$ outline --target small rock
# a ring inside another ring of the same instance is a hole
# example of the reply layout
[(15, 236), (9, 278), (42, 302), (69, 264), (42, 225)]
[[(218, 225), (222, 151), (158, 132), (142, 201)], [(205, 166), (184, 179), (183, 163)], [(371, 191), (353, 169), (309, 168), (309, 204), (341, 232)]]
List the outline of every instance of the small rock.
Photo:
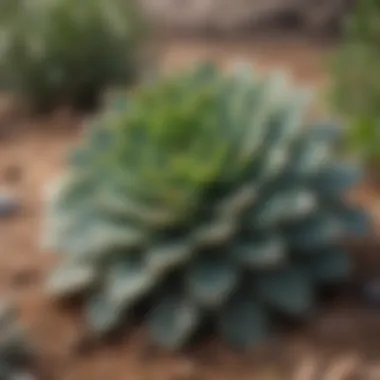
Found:
[(3, 192), (1, 193), (0, 194), (0, 218), (5, 218), (11, 216), (12, 216), (18, 212), (20, 208), (20, 204), (18, 200), (14, 197), (11, 195), (4, 192)]
[(365, 300), (369, 305), (377, 307), (380, 307), (380, 278), (369, 281), (368, 283), (364, 284), (363, 291), (363, 295)]

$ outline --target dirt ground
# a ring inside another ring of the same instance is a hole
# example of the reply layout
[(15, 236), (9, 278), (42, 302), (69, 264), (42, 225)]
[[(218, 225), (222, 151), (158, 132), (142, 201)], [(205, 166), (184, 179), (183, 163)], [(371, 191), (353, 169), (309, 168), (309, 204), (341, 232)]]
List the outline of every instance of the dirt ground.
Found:
[[(380, 380), (380, 312), (368, 309), (352, 300), (352, 296), (345, 291), (325, 306), (322, 313), (306, 326), (283, 332), (281, 340), (271, 347), (264, 347), (245, 355), (231, 352), (219, 342), (210, 341), (201, 346), (173, 355), (150, 347), (143, 331), (138, 329), (132, 332), (126, 332), (119, 342), (100, 346), (87, 352), (80, 350), (77, 343), (81, 335), (80, 315), (57, 308), (43, 295), (42, 286), (45, 273), (55, 260), (53, 254), (39, 250), (39, 241), (44, 185), (64, 168), (66, 153), (78, 137), (81, 119), (61, 112), (47, 120), (26, 120), (0, 143), (0, 186), (12, 187), (23, 203), (22, 212), (14, 218), (0, 222), (0, 289), (4, 295), (13, 295), (21, 307), (22, 318), (29, 330), (32, 341), (40, 352), (39, 363), (43, 377), (47, 380), (165, 380), (255, 380), (310, 380), (316, 379), (349, 380)], [(163, 67), (169, 71), (205, 58), (215, 59), (224, 67), (229, 67), (235, 60), (246, 60), (257, 63), (265, 69), (281, 66), (291, 71), (299, 82), (323, 87), (327, 80), (323, 65), (332, 47), (311, 45), (308, 41), (285, 41), (279, 44), (268, 41), (248, 41), (216, 43), (187, 41), (167, 41), (160, 45)], [(362, 190), (361, 199), (377, 214), (373, 201), (377, 196), (369, 194), (369, 190)], [(11, 185), (9, 179), (15, 167), (20, 169), (20, 177)]]

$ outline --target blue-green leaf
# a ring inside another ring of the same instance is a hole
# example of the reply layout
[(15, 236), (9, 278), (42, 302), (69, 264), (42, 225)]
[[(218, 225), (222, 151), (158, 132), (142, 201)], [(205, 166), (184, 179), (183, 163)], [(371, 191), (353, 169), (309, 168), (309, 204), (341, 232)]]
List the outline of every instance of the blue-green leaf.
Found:
[(210, 257), (201, 257), (195, 261), (193, 265), (189, 269), (186, 275), (186, 279), (187, 289), (190, 295), (190, 297), (200, 304), (209, 307), (219, 306), (231, 293), (237, 285), (240, 273), (238, 267), (221, 255), (220, 256)]
[(339, 281), (345, 279), (350, 275), (352, 268), (352, 264), (350, 259), (347, 253), (343, 251), (336, 248), (330, 248), (315, 256), (311, 258), (306, 264), (307, 269), (311, 276), (316, 279), (316, 281), (324, 283)]
[(142, 247), (146, 242), (146, 235), (142, 231), (127, 225), (99, 219), (95, 214), (92, 220), (87, 220), (87, 227), (73, 232), (68, 237), (65, 247), (65, 251), (72, 254), (80, 260), (95, 259), (100, 260), (113, 251), (122, 249), (127, 250)]
[(85, 305), (85, 320), (88, 325), (93, 332), (101, 335), (106, 334), (113, 331), (118, 328), (126, 314), (125, 315), (124, 305), (120, 303), (112, 303), (107, 294), (103, 293), (99, 293), (89, 298)]
[(327, 167), (318, 172), (311, 182), (311, 186), (318, 192), (323, 196), (332, 196), (340, 194), (345, 192), (349, 190), (356, 185), (362, 180), (364, 174), (361, 168), (359, 167), (346, 164), (339, 164), (335, 164)]
[(321, 125), (315, 125), (312, 127), (305, 129), (295, 148), (292, 161), (291, 170), (298, 175), (306, 177), (316, 172), (326, 165), (332, 157), (335, 150), (331, 148), (336, 145), (342, 138), (342, 130), (338, 125), (332, 124), (323, 124)]
[(231, 253), (232, 257), (243, 264), (254, 269), (259, 268), (266, 269), (279, 266), (286, 261), (286, 246), (285, 241), (274, 236), (271, 238), (263, 239), (259, 239), (245, 242), (236, 246)]
[(345, 205), (344, 208), (339, 211), (338, 212), (342, 220), (344, 226), (346, 230), (346, 232), (349, 236), (360, 237), (367, 235), (371, 231), (372, 227), (372, 221), (370, 215), (368, 214), (361, 208), (347, 205)]
[(258, 296), (269, 305), (283, 313), (296, 316), (308, 314), (311, 310), (313, 305), (314, 289), (313, 284), (306, 271), (296, 268), (287, 268), (285, 269), (261, 275), (255, 282), (255, 286)]
[(293, 248), (302, 250), (306, 249), (315, 250), (335, 242), (342, 237), (343, 237), (344, 229), (339, 220), (325, 215), (316, 215), (311, 218), (290, 228), (287, 232), (288, 234), (288, 242)]
[(299, 218), (304, 217), (311, 213), (317, 207), (317, 201), (312, 193), (306, 190), (298, 189), (299, 190), (288, 191), (284, 191), (269, 197), (269, 199), (265, 200), (259, 208), (254, 212), (254, 224), (261, 227), (270, 227), (280, 223), (292, 221)]
[(180, 294), (167, 294), (167, 295), (159, 299), (156, 305), (149, 314), (147, 322), (150, 335), (153, 340), (160, 345), (170, 349), (176, 349), (181, 347), (186, 344), (192, 334), (200, 322), (201, 316), (200, 310), (191, 302), (182, 295)]
[(185, 264), (187, 260), (192, 254), (192, 246), (185, 241), (181, 243), (171, 243), (159, 245), (153, 248), (147, 250), (145, 254), (145, 262), (147, 269), (150, 273), (157, 274), (163, 274), (174, 267), (181, 264)]
[(155, 276), (147, 270), (142, 260), (132, 259), (127, 257), (123, 260), (117, 261), (111, 265), (107, 269), (105, 281), (105, 292), (110, 301), (115, 304), (123, 304), (123, 306), (127, 307), (144, 295), (155, 285)]
[(269, 322), (264, 309), (253, 297), (249, 295), (249, 292), (245, 293), (242, 292), (235, 295), (225, 306), (220, 312), (218, 320), (218, 328), (223, 337), (233, 346), (243, 349), (249, 349), (261, 343), (270, 337), (269, 330)]
[(232, 238), (236, 231), (236, 224), (232, 221), (227, 221), (221, 220), (221, 221), (208, 224), (202, 226), (193, 234), (193, 238), (194, 244), (202, 247), (215, 246), (222, 246)]
[(82, 265), (71, 265), (59, 267), (49, 275), (46, 285), (47, 292), (53, 296), (58, 298), (70, 296), (86, 291), (94, 285), (98, 279), (96, 271), (93, 267)]

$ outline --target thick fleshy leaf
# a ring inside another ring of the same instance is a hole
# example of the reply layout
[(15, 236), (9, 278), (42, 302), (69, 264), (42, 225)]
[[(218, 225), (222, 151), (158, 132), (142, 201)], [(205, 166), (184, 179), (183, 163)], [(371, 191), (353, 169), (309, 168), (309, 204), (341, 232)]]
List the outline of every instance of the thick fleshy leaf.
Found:
[(282, 106), (287, 93), (287, 80), (285, 72), (278, 72), (277, 75), (272, 75), (266, 84), (262, 86), (258, 83), (260, 90), (257, 97), (252, 105), (251, 118), (247, 126), (248, 127), (245, 132), (241, 137), (240, 148), (238, 155), (239, 161), (245, 163), (253, 159), (260, 151), (263, 147), (268, 134), (267, 128), (276, 113)]
[(218, 318), (218, 328), (223, 338), (227, 340), (233, 346), (243, 349), (249, 349), (261, 343), (270, 337), (269, 330), (269, 322), (262, 305), (260, 304), (248, 293), (240, 293), (234, 296), (225, 306), (220, 312)]
[(149, 207), (131, 198), (110, 189), (106, 189), (98, 192), (96, 201), (99, 208), (108, 214), (132, 219), (146, 226), (149, 226), (153, 228), (165, 228), (176, 224), (179, 220), (179, 215), (173, 212), (169, 209), (153, 207)]
[(252, 239), (252, 241), (247, 241), (234, 247), (231, 253), (232, 257), (243, 264), (255, 269), (267, 269), (275, 267), (282, 264), (286, 261), (286, 246), (285, 241), (274, 236), (266, 239)]
[(92, 196), (95, 185), (91, 180), (89, 173), (76, 176), (72, 173), (64, 176), (59, 179), (49, 183), (45, 190), (45, 198), (48, 204), (54, 209), (64, 211), (68, 209), (74, 209), (79, 206), (82, 206), (82, 202), (87, 202)]
[(331, 196), (338, 195), (345, 192), (349, 190), (356, 185), (363, 177), (363, 171), (358, 167), (353, 165), (343, 164), (337, 164), (337, 163), (323, 169), (319, 172), (314, 177), (311, 182), (311, 186), (322, 196)]
[(300, 190), (288, 191), (284, 191), (269, 197), (254, 213), (253, 220), (254, 224), (261, 227), (270, 227), (280, 223), (292, 221), (298, 218), (304, 217), (311, 213), (317, 207), (317, 201), (312, 193), (306, 190), (298, 189)]
[(291, 168), (297, 175), (306, 177), (318, 171), (328, 163), (334, 153), (334, 149), (331, 149), (341, 140), (342, 134), (342, 130), (338, 125), (332, 124), (324, 124), (320, 125), (315, 125), (304, 130), (303, 133), (294, 149)]
[(280, 173), (286, 166), (289, 162), (289, 158), (290, 159), (288, 150), (283, 147), (275, 148), (271, 149), (267, 156), (263, 162), (259, 174), (259, 178), (264, 181), (269, 181)]
[(169, 270), (181, 264), (186, 264), (186, 262), (192, 254), (192, 246), (185, 241), (180, 243), (165, 244), (157, 246), (147, 250), (145, 254), (145, 263), (147, 271), (153, 274), (164, 274)]
[(298, 268), (288, 268), (278, 271), (264, 274), (256, 279), (255, 284), (255, 288), (260, 299), (280, 312), (290, 315), (298, 316), (307, 315), (311, 310), (313, 305), (314, 289), (313, 284), (306, 271)]
[(44, 249), (56, 252), (66, 252), (67, 248), (76, 241), (76, 235), (80, 232), (83, 236), (88, 229), (92, 218), (92, 214), (86, 206), (82, 207), (78, 207), (74, 206), (72, 209), (68, 208), (61, 210), (54, 207), (46, 210), (44, 221), (43, 233), (41, 237), (41, 243)]
[(344, 130), (339, 124), (335, 123), (331, 123), (325, 122), (327, 123), (319, 123), (312, 126), (305, 130), (306, 136), (309, 141), (314, 141), (321, 145), (329, 145), (331, 149), (331, 147), (335, 145), (339, 144), (344, 136)]
[(195, 245), (202, 247), (215, 246), (222, 246), (231, 239), (234, 235), (236, 231), (236, 224), (232, 221), (225, 221), (221, 220), (223, 221), (213, 223), (200, 227), (193, 235), (192, 239)]
[(363, 209), (345, 204), (341, 209), (337, 211), (337, 212), (341, 219), (346, 230), (346, 234), (349, 236), (360, 237), (367, 235), (371, 231), (372, 227), (372, 221), (370, 215), (366, 213)]
[(214, 307), (218, 306), (224, 302), (235, 288), (237, 286), (240, 274), (238, 267), (234, 265), (234, 263), (226, 259), (221, 252), (220, 256), (208, 257), (206, 256), (198, 258), (188, 270), (186, 276), (186, 281), (187, 289), (191, 298), (201, 305), (208, 307)]
[(307, 261), (306, 266), (307, 270), (314, 279), (319, 282), (325, 283), (338, 281), (346, 279), (350, 275), (352, 268), (352, 264), (350, 259), (347, 253), (337, 248), (333, 249), (328, 249)]
[(152, 338), (155, 342), (169, 349), (176, 349), (181, 347), (186, 344), (197, 327), (200, 322), (201, 316), (201, 310), (182, 295), (177, 293), (178, 294), (169, 294), (157, 300), (157, 303), (148, 316), (147, 322), (149, 331)]
[(334, 242), (343, 237), (344, 229), (340, 221), (335, 218), (323, 215), (316, 215), (311, 218), (291, 228), (287, 231), (289, 244), (295, 249), (306, 250), (314, 250), (329, 245)]
[(119, 303), (126, 307), (127, 307), (144, 295), (155, 285), (155, 276), (147, 270), (142, 259), (131, 259), (127, 257), (123, 260), (117, 261), (111, 265), (107, 270), (105, 281), (105, 294), (114, 305)]
[(239, 217), (242, 213), (246, 211), (248, 207), (252, 206), (257, 196), (257, 191), (256, 187), (252, 184), (248, 184), (239, 189), (237, 192), (228, 197), (219, 204), (217, 211), (219, 217), (224, 218)]
[(99, 293), (89, 298), (85, 305), (85, 320), (92, 332), (101, 335), (111, 332), (118, 328), (124, 317), (127, 317), (125, 312), (124, 305), (120, 303), (112, 303), (109, 297), (104, 293)]
[(69, 297), (81, 293), (90, 289), (95, 284), (98, 279), (96, 271), (92, 266), (78, 265), (74, 265), (60, 267), (52, 272), (47, 280), (46, 287), (47, 292), (54, 297), (58, 298), (65, 297)]
[(80, 260), (93, 260), (102, 258), (112, 251), (124, 249), (125, 250), (138, 248), (146, 244), (146, 236), (143, 231), (137, 229), (127, 225), (113, 223), (113, 221), (97, 220), (95, 215), (93, 219), (88, 221), (86, 228), (76, 230), (69, 235), (65, 244), (65, 252), (73, 255)]
[(68, 165), (69, 165), (75, 168), (76, 170), (81, 169), (79, 170), (87, 169), (91, 165), (91, 161), (92, 157), (91, 153), (92, 152), (87, 149), (81, 148), (83, 149), (78, 149), (73, 152), (73, 153), (69, 155), (68, 161)]

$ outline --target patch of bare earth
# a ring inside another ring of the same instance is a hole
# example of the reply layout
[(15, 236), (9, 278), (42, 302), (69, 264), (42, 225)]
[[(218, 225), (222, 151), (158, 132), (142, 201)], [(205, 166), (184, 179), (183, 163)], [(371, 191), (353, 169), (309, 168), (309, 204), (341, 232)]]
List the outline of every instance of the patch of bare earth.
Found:
[[(246, 354), (233, 353), (220, 342), (210, 340), (201, 346), (174, 355), (150, 347), (143, 330), (126, 331), (117, 343), (95, 347), (91, 350), (80, 350), (77, 343), (82, 331), (79, 313), (65, 311), (52, 304), (43, 293), (42, 286), (45, 274), (55, 261), (54, 254), (39, 249), (39, 240), (43, 202), (43, 188), (46, 183), (64, 169), (66, 153), (75, 142), (80, 131), (80, 117), (59, 115), (51, 119), (22, 121), (19, 130), (0, 140), (0, 185), (9, 186), (9, 173), (18, 168), (18, 179), (12, 183), (14, 191), (20, 198), (23, 206), (20, 214), (11, 219), (0, 221), (0, 291), (5, 295), (12, 293), (21, 307), (23, 320), (29, 328), (32, 340), (40, 352), (39, 365), (45, 378), (55, 380), (232, 380), (274, 380), (278, 379), (311, 380), (317, 379), (330, 380), (380, 380), (380, 313), (366, 309), (353, 300), (350, 292), (344, 291), (323, 308), (323, 312), (307, 325), (282, 331), (280, 340), (272, 345)], [(208, 44), (204, 42), (168, 41), (161, 45), (163, 67), (170, 70), (207, 58), (217, 60), (224, 67), (241, 58), (252, 62), (257, 60), (262, 67), (271, 68), (281, 65), (291, 70), (299, 81), (318, 86), (324, 83), (326, 77), (321, 66), (327, 50), (290, 42), (283, 45), (250, 41), (242, 43)], [(371, 209), (376, 209), (377, 194), (365, 188), (356, 197)]]

